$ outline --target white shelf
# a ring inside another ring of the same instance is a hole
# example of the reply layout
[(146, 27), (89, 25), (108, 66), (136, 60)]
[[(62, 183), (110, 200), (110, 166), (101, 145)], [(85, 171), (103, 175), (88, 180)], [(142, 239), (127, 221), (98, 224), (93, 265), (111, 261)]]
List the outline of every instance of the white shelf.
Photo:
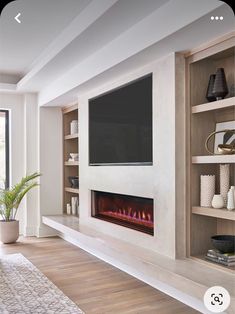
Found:
[(79, 162), (77, 161), (71, 162), (73, 161), (68, 161), (64, 163), (66, 167), (67, 166), (78, 166), (79, 164)]
[(65, 187), (65, 191), (67, 192), (79, 194), (79, 189), (69, 187)]
[(192, 112), (193, 114), (198, 113), (215, 110), (222, 109), (235, 106), (235, 97), (231, 97), (229, 98), (228, 98), (216, 101), (211, 102), (198, 105), (192, 107)]
[(68, 140), (78, 138), (78, 133), (74, 134), (67, 135), (63, 138), (66, 140)]
[(197, 156), (193, 156), (192, 159), (192, 163), (195, 164), (208, 164), (225, 163), (235, 163), (235, 154), (231, 155), (215, 155)]
[(206, 216), (218, 218), (230, 220), (235, 221), (235, 211), (230, 211), (225, 208), (221, 209), (217, 209), (205, 207), (194, 206), (193, 208), (192, 206), (192, 213), (194, 214)]

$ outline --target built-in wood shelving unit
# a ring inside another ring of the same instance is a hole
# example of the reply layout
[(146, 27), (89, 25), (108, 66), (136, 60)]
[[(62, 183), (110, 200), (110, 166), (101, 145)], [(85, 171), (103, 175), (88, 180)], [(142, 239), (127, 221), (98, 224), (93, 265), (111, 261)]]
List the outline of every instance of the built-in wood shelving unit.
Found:
[(62, 109), (63, 117), (63, 151), (64, 155), (63, 170), (64, 175), (63, 194), (63, 213), (67, 215), (67, 203), (71, 204), (71, 197), (79, 197), (79, 189), (72, 187), (68, 177), (73, 176), (79, 176), (79, 161), (69, 161), (70, 153), (79, 153), (79, 133), (71, 134), (70, 123), (74, 120), (78, 120), (78, 104), (74, 103)]
[[(235, 155), (208, 155), (205, 147), (205, 143), (207, 136), (216, 130), (216, 124), (222, 122), (226, 122), (235, 120), (235, 98), (233, 94), (228, 94), (225, 99), (211, 102), (207, 102), (206, 95), (208, 83), (210, 75), (216, 73), (217, 68), (224, 68), (229, 91), (235, 82), (234, 76), (235, 70), (235, 35), (231, 34), (222, 39), (215, 44), (191, 54), (189, 53), (186, 60), (187, 80), (188, 125), (187, 150), (188, 165), (187, 168), (187, 211), (188, 215), (187, 224), (187, 248), (188, 256), (202, 261), (207, 264), (224, 270), (230, 272), (231, 268), (218, 265), (204, 259), (208, 249), (212, 249), (211, 236), (218, 234), (231, 234), (235, 235), (235, 211), (229, 211), (225, 208), (219, 209), (200, 207), (200, 175), (216, 175), (216, 194), (219, 194), (219, 164), (230, 164), (230, 185), (235, 185)], [(214, 145), (213, 140), (209, 143), (211, 151), (214, 151)]]

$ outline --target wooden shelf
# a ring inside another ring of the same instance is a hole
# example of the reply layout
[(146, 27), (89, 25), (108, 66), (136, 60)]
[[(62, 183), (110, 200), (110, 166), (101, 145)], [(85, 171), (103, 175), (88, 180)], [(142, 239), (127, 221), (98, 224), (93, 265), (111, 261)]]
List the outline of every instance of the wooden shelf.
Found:
[(79, 162), (77, 161), (71, 162), (73, 161), (68, 161), (64, 163), (66, 167), (67, 166), (78, 166), (79, 164)]
[(235, 163), (235, 154), (231, 155), (215, 155), (197, 156), (193, 156), (192, 159), (192, 163), (195, 164), (208, 164), (225, 163)]
[(65, 191), (71, 193), (79, 194), (79, 189), (69, 187), (65, 187)]
[(214, 262), (210, 261), (205, 258), (206, 253), (203, 255), (190, 256), (190, 258), (199, 262), (200, 262), (205, 265), (209, 265), (214, 268), (218, 270), (222, 270), (226, 272), (226, 273), (230, 273), (234, 274), (235, 268), (235, 266), (228, 267), (224, 265)]
[(78, 133), (76, 134), (70, 134), (65, 136), (64, 139), (67, 140), (74, 139), (79, 137)]
[(212, 102), (202, 104), (198, 105), (192, 107), (192, 112), (193, 114), (198, 113), (200, 113), (215, 110), (222, 109), (235, 106), (235, 97), (232, 97), (228, 98)]
[(230, 220), (235, 221), (235, 211), (230, 211), (225, 208), (221, 209), (217, 209), (205, 207), (194, 206), (193, 208), (192, 206), (192, 213), (194, 214), (206, 216)]

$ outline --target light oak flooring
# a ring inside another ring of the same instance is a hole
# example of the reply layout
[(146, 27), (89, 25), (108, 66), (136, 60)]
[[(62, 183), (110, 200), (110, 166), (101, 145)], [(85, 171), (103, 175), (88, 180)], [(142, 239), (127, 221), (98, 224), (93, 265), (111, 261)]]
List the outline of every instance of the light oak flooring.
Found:
[(192, 314), (198, 312), (127, 274), (95, 257), (59, 238), (45, 238), (41, 239), (31, 238), (20, 238), (19, 243), (8, 245), (0, 245), (0, 255), (15, 253), (21, 253), (37, 267), (41, 271), (59, 288), (83, 310), (87, 314), (124, 314), (128, 313), (137, 314)]

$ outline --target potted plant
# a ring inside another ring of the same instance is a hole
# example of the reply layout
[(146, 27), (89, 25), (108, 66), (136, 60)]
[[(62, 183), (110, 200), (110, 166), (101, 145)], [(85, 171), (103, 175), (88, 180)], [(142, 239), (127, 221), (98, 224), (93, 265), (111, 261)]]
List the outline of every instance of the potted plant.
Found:
[(41, 175), (38, 173), (33, 173), (22, 178), (20, 182), (11, 188), (9, 189), (0, 189), (0, 220), (0, 236), (0, 241), (4, 243), (12, 243), (16, 242), (19, 236), (19, 222), (16, 218), (17, 211), (22, 200), (29, 190), (30, 190), (38, 185), (37, 181), (32, 181)]

